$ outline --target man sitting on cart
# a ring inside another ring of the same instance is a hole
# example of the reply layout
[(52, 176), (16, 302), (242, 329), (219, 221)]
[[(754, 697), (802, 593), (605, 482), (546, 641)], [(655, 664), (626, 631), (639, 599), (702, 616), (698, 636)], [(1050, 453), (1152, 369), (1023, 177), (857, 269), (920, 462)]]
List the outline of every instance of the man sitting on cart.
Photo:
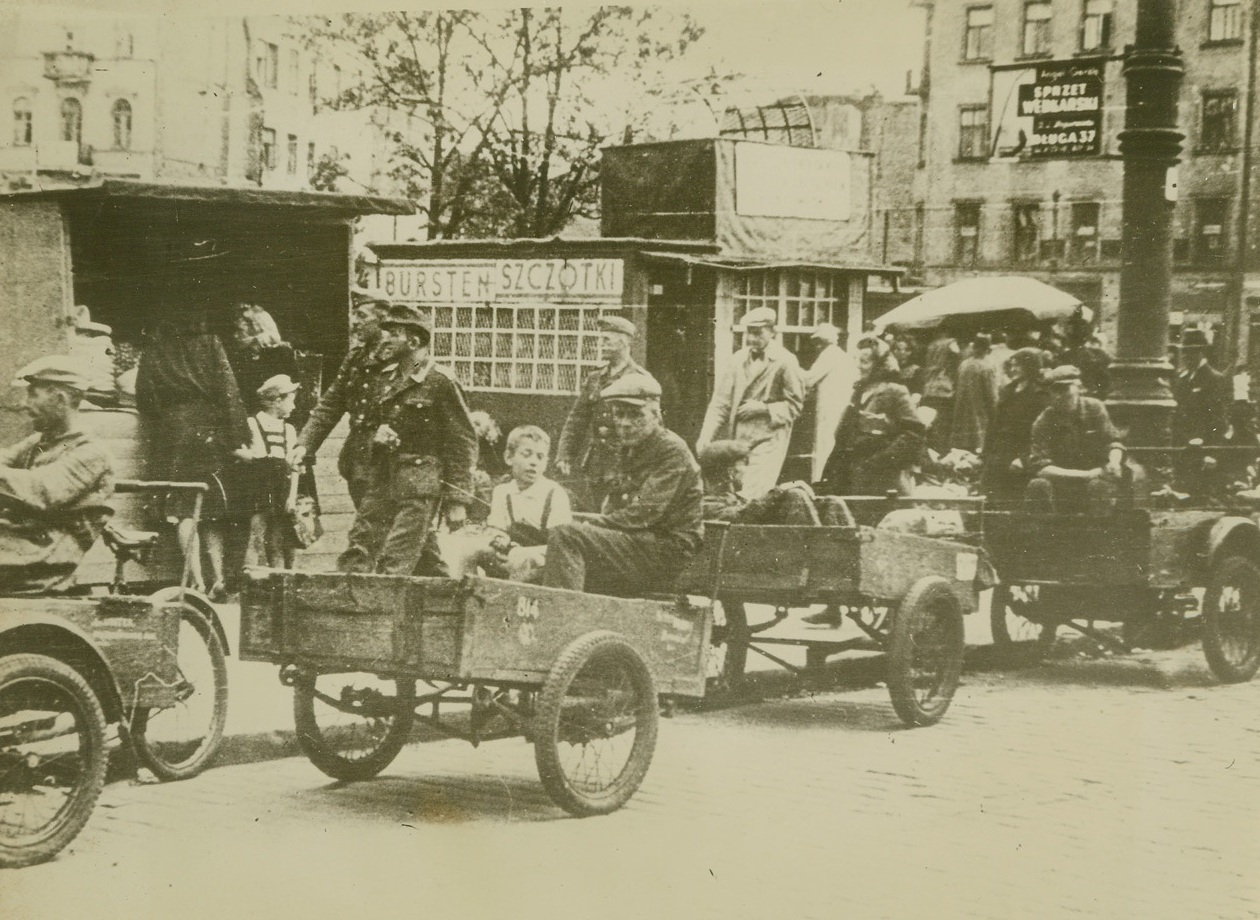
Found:
[(841, 500), (835, 496), (817, 496), (809, 484), (800, 481), (779, 484), (760, 497), (748, 500), (741, 495), (743, 475), (748, 466), (750, 447), (746, 442), (734, 440), (717, 440), (707, 444), (700, 450), (698, 458), (704, 485), (703, 520), (748, 524), (804, 525), (853, 525)]
[(0, 453), (0, 593), (38, 593), (63, 590), (71, 585), (76, 568), (111, 513), (106, 503), (114, 490), (113, 462), (108, 452), (80, 429), (78, 408), (88, 388), (88, 374), (80, 361), (59, 354), (32, 361), (18, 372), (13, 385), (26, 387), (25, 411), (31, 418), (36, 432)]
[(661, 386), (648, 374), (626, 374), (603, 390), (600, 398), (612, 404), (612, 416), (620, 452), (615, 475), (617, 487), (605, 501), (602, 513), (589, 520), (550, 528), (542, 580), (545, 586), (628, 597), (667, 592), (700, 544), (702, 527), (700, 474), (695, 460), (683, 439), (663, 426), (660, 411)]
[(1026, 506), (1031, 512), (1104, 513), (1114, 508), (1120, 491), (1126, 485), (1132, 489), (1132, 472), (1125, 463), (1125, 449), (1104, 405), (1100, 400), (1083, 395), (1080, 372), (1074, 365), (1061, 365), (1045, 375), (1050, 392), (1050, 404), (1038, 417), (1032, 428), (1029, 467), (1033, 476), (1026, 489)]

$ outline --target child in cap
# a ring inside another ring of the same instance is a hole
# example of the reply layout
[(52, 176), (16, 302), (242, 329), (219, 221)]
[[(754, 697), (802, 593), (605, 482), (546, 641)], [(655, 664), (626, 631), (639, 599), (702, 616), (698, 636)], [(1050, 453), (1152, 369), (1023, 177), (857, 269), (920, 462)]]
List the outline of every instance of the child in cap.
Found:
[(494, 488), (487, 525), (490, 533), (489, 552), (483, 554), (480, 562), (489, 575), (527, 582), (540, 571), (544, 561), (549, 528), (572, 522), (570, 498), (564, 488), (546, 476), (551, 444), (549, 434), (535, 426), (520, 426), (508, 435), (504, 457), (512, 478)]
[(701, 449), (698, 459), (704, 486), (702, 512), (705, 520), (747, 524), (780, 524), (853, 526), (853, 521), (842, 501), (833, 496), (817, 496), (806, 482), (790, 482), (777, 485), (763, 496), (747, 501), (741, 494), (744, 474), (748, 467), (750, 447), (746, 442), (734, 440), (719, 440), (708, 443)]
[(300, 386), (287, 375), (281, 374), (269, 378), (256, 391), (261, 409), (248, 419), (253, 443), (238, 455), (249, 461), (249, 491), (252, 501), (252, 513), (249, 540), (246, 552), (246, 565), (264, 565), (275, 568), (290, 568), (293, 561), (293, 549), (289, 536), (288, 512), (293, 508), (299, 467), (296, 454), (298, 443), (296, 430), (287, 420), (294, 410), (296, 393)]

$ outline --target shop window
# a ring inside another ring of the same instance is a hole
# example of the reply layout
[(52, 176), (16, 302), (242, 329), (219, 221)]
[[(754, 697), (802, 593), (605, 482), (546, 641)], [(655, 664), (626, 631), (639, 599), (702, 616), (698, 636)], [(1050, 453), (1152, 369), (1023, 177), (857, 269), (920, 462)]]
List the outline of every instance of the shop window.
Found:
[(747, 311), (766, 306), (776, 311), (779, 318), (778, 330), (785, 347), (797, 355), (804, 354), (808, 338), (819, 323), (828, 322), (844, 329), (847, 323), (847, 284), (844, 276), (831, 273), (800, 270), (769, 270), (741, 273), (737, 276), (734, 301), (734, 319), (737, 329)]
[(1068, 260), (1076, 264), (1093, 264), (1099, 260), (1099, 236), (1100, 204), (1096, 202), (1078, 202), (1071, 205), (1071, 224), (1068, 242)]
[(61, 103), (61, 140), (81, 143), (82, 131), (82, 106), (78, 99), (68, 98)]
[(1242, 7), (1241, 0), (1209, 0), (1208, 29), (1208, 40), (1212, 42), (1242, 40)]
[(972, 266), (978, 263), (981, 207), (978, 202), (960, 202), (955, 204), (954, 222), (955, 226), (955, 260), (959, 265)]
[(1114, 0), (1084, 0), (1084, 4), (1081, 28), (1081, 39), (1080, 46), (1082, 51), (1104, 50), (1111, 48)]
[(287, 138), (287, 155), (286, 170), (289, 175), (296, 175), (298, 168), (298, 138), (294, 135), (290, 134)]
[(575, 395), (586, 372), (599, 365), (599, 331), (596, 324), (602, 310), (597, 306), (534, 304), (441, 305), (431, 308), (433, 334), (431, 348), (435, 360), (452, 369), (459, 383), (469, 390)]
[(1238, 147), (1238, 91), (1232, 90), (1208, 91), (1203, 93), (1202, 115), (1200, 128), (1199, 149), (1205, 152), (1230, 152)]
[(13, 104), (14, 128), (13, 141), (16, 146), (31, 146), (33, 138), (33, 119), (30, 101), (25, 97), (18, 97)]
[(119, 150), (127, 150), (131, 149), (132, 129), (132, 107), (129, 101), (125, 99), (117, 99), (113, 105), (111, 112), (113, 127), (113, 148)]
[(987, 155), (988, 133), (987, 107), (982, 105), (966, 105), (959, 109), (959, 137), (958, 160), (984, 159)]
[(261, 133), (262, 145), (262, 161), (265, 168), (274, 170), (276, 167), (276, 130), (268, 128), (263, 128)]
[(970, 7), (966, 12), (966, 24), (964, 40), (963, 59), (970, 61), (986, 61), (992, 59), (992, 40), (993, 10), (992, 6)]
[(1226, 198), (1196, 199), (1195, 211), (1194, 260), (1200, 264), (1210, 265), (1222, 263), (1227, 255), (1228, 241), (1228, 221), (1229, 203)]
[(1039, 254), (1040, 222), (1039, 205), (1035, 203), (1015, 203), (1013, 207), (1012, 261), (1018, 264), (1031, 264), (1037, 261)]
[(1023, 56), (1042, 56), (1050, 54), (1052, 49), (1052, 34), (1051, 3), (1046, 0), (1035, 0), (1024, 4), (1022, 51)]

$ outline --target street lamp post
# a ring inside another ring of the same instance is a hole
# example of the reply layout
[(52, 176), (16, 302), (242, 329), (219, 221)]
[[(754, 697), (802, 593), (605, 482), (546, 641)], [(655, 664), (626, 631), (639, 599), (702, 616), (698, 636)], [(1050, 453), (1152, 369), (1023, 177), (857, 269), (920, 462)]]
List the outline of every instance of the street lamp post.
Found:
[(1169, 381), (1172, 371), (1167, 355), (1172, 252), (1172, 212), (1176, 194), (1175, 171), (1184, 135), (1178, 128), (1178, 97), (1184, 71), (1181, 55), (1175, 44), (1176, 0), (1138, 0), (1135, 42), (1126, 51), (1123, 70), (1127, 83), (1125, 128), (1119, 135), (1123, 172), (1122, 260), (1116, 352), (1109, 405), (1117, 423), (1129, 430), (1128, 442), (1134, 446), (1167, 446), (1173, 401)]

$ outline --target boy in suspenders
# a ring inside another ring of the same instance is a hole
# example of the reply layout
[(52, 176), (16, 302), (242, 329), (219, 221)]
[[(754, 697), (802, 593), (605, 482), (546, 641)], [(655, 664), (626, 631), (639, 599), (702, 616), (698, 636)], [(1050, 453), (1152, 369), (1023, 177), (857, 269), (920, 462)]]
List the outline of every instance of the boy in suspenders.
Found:
[(491, 533), (490, 552), (483, 555), (480, 563), (489, 575), (521, 581), (531, 580), (544, 564), (548, 529), (572, 521), (570, 499), (565, 489), (545, 476), (550, 452), (550, 439), (546, 432), (535, 426), (522, 426), (513, 430), (507, 438), (505, 457), (512, 478), (493, 489), (491, 508), (486, 524)]

